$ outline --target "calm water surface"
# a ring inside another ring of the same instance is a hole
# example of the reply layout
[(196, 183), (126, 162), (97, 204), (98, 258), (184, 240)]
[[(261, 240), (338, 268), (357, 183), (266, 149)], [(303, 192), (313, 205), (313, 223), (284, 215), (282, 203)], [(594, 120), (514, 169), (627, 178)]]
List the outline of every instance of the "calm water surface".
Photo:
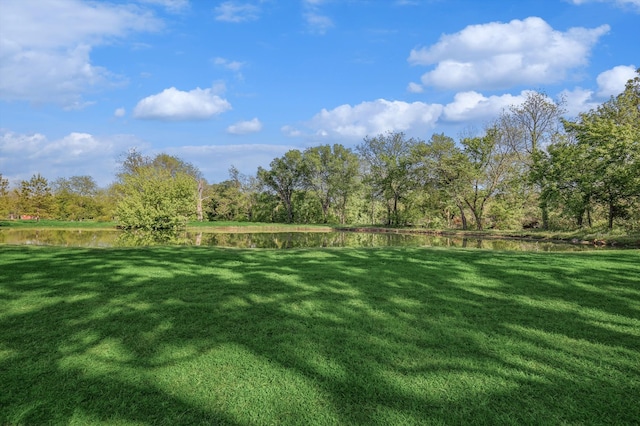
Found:
[(266, 248), (275, 249), (341, 247), (461, 247), (500, 250), (531, 251), (574, 251), (593, 250), (594, 246), (546, 242), (513, 240), (447, 237), (443, 236), (379, 233), (331, 232), (261, 232), (239, 233), (189, 232), (167, 234), (97, 230), (40, 230), (0, 229), (0, 244), (27, 245), (42, 245), (72, 247), (122, 247), (164, 245), (203, 246), (235, 248)]

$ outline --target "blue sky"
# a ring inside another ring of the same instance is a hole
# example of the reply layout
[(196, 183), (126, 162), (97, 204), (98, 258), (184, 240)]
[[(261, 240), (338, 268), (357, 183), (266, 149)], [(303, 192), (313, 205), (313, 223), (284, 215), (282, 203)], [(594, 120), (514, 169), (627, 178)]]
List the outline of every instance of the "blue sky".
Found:
[(197, 165), (210, 183), (226, 180), (230, 165), (251, 176), (288, 150), (338, 142), (354, 149), (365, 137), (398, 130), (427, 141), (433, 133), (443, 132), (457, 139), (462, 131), (480, 130), (504, 108), (520, 103), (527, 90), (542, 90), (551, 97), (564, 96), (569, 117), (591, 108), (621, 91), (640, 63), (640, 0), (237, 0), (223, 1), (189, 0), (86, 1), (78, 0), (0, 0), (0, 173), (14, 184), (38, 172), (50, 180), (77, 175), (92, 175), (102, 187), (113, 182), (121, 156), (133, 147), (150, 157), (162, 151)]

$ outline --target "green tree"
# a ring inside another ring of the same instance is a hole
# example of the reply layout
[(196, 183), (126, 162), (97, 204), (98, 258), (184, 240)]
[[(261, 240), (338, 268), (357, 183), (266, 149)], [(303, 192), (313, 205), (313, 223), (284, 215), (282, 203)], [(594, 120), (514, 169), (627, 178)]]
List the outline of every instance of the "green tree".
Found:
[[(504, 142), (510, 146), (523, 167), (523, 173), (529, 174), (532, 183), (539, 193), (543, 191), (542, 182), (532, 178), (541, 175), (532, 171), (537, 166), (536, 161), (542, 157), (538, 154), (544, 152), (547, 146), (558, 140), (561, 135), (562, 125), (562, 116), (565, 112), (563, 99), (556, 101), (551, 99), (544, 93), (532, 91), (526, 94), (525, 100), (522, 104), (512, 106), (500, 116), (496, 123), (496, 127), (500, 129), (501, 136)], [(544, 197), (541, 197), (539, 206), (542, 216), (543, 227), (548, 229), (548, 208)]]
[(243, 189), (242, 176), (234, 165), (229, 170), (229, 179), (219, 183), (211, 185), (211, 200), (209, 204), (208, 217), (212, 220), (247, 221), (250, 214), (248, 195)]
[(9, 191), (9, 183), (8, 179), (4, 178), (2, 174), (0, 172), (0, 196), (4, 197), (8, 195)]
[(535, 164), (531, 171), (532, 178), (541, 184), (540, 201), (546, 206), (559, 208), (565, 216), (570, 217), (578, 227), (582, 227), (586, 215), (587, 223), (590, 227), (592, 223), (591, 206), (594, 191), (593, 186), (593, 171), (587, 158), (587, 152), (584, 148), (568, 138), (563, 139), (548, 146), (547, 152), (538, 152)]
[(474, 216), (476, 228), (481, 231), (484, 226), (484, 214), (489, 200), (497, 193), (503, 191), (509, 191), (510, 181), (515, 175), (517, 169), (515, 168), (513, 151), (509, 145), (505, 143), (500, 132), (497, 127), (490, 127), (483, 137), (464, 138), (461, 142), (463, 146), (463, 151), (467, 158), (469, 186), (461, 192), (462, 198)]
[(366, 182), (372, 187), (372, 202), (374, 197), (381, 197), (385, 202), (387, 209), (387, 225), (397, 225), (401, 224), (400, 209), (400, 201), (408, 197), (412, 190), (416, 188), (416, 182), (411, 179), (412, 163), (412, 148), (419, 142), (414, 138), (407, 139), (403, 132), (389, 132), (372, 138), (366, 137), (362, 143), (356, 147), (363, 161), (365, 169), (364, 174)]
[(257, 177), (261, 184), (276, 194), (285, 209), (287, 223), (293, 223), (294, 219), (294, 209), (293, 198), (295, 191), (301, 189), (303, 184), (304, 175), (302, 159), (302, 153), (298, 150), (290, 150), (282, 157), (274, 159), (270, 164), (270, 169), (268, 170), (259, 167)]
[(178, 158), (164, 153), (161, 153), (152, 160), (152, 164), (157, 167), (167, 170), (173, 177), (180, 173), (191, 177), (195, 182), (197, 190), (197, 195), (195, 198), (196, 204), (195, 208), (198, 221), (203, 221), (204, 216), (203, 207), (203, 203), (206, 198), (208, 198), (205, 194), (205, 189), (207, 185), (199, 169), (193, 165)]
[(180, 159), (162, 153), (154, 159), (144, 157), (135, 151), (131, 151), (123, 162), (122, 171), (118, 176), (119, 180), (115, 188), (119, 196), (119, 201), (116, 211), (116, 216), (121, 227), (128, 229), (140, 229), (149, 231), (164, 230), (175, 230), (184, 228), (188, 219), (196, 213), (197, 182), (189, 170)]
[(468, 225), (463, 194), (468, 187), (471, 179), (469, 159), (461, 149), (457, 147), (453, 139), (443, 134), (434, 134), (428, 142), (416, 145), (413, 153), (415, 171), (418, 180), (422, 183), (423, 187), (435, 191), (432, 197), (439, 207), (439, 209), (444, 216), (448, 227), (452, 216), (451, 209), (458, 209), (463, 229), (467, 229)]
[(303, 154), (304, 186), (317, 198), (322, 210), (322, 221), (327, 224), (329, 217), (330, 209), (335, 206), (340, 222), (344, 224), (346, 220), (346, 211), (349, 198), (357, 191), (358, 181), (358, 171), (359, 163), (357, 155), (350, 150), (339, 144), (324, 145), (307, 149)]
[(20, 187), (17, 191), (18, 201), (18, 206), (20, 214), (32, 216), (39, 218), (47, 218), (52, 215), (53, 201), (52, 193), (47, 179), (38, 173), (33, 175), (29, 181), (21, 181)]
[(9, 183), (8, 179), (4, 178), (0, 172), (0, 218), (4, 218), (8, 216), (11, 210), (11, 201), (9, 187)]
[(56, 208), (56, 217), (66, 220), (79, 220), (96, 218), (100, 213), (97, 201), (98, 187), (94, 179), (89, 176), (73, 176), (69, 178), (60, 178), (55, 180), (52, 185)]
[(565, 129), (574, 136), (581, 151), (586, 153), (585, 160), (590, 170), (589, 176), (592, 180), (593, 198), (607, 206), (608, 227), (612, 229), (615, 218), (627, 216), (629, 207), (640, 197), (640, 68), (635, 78), (628, 81), (622, 93), (589, 112), (581, 114), (577, 121), (564, 121)]

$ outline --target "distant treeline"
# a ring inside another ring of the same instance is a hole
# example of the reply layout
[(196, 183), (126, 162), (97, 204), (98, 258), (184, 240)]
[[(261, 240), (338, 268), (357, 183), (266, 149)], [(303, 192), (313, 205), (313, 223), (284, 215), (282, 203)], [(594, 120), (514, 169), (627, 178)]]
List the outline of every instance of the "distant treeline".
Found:
[(480, 133), (463, 137), (456, 141), (445, 134), (435, 134), (427, 141), (406, 137), (402, 132), (390, 132), (366, 138), (353, 150), (338, 144), (316, 146), (303, 151), (291, 150), (271, 162), (268, 169), (260, 167), (254, 176), (243, 175), (233, 166), (229, 171), (229, 179), (219, 183), (207, 184), (197, 167), (164, 153), (149, 159), (133, 149), (128, 153), (113, 184), (101, 189), (89, 175), (50, 180), (38, 174), (10, 189), (9, 182), (0, 175), (0, 216), (7, 218), (52, 218), (64, 220), (116, 220), (125, 228), (163, 229), (183, 227), (188, 220), (223, 220), (265, 222), (409, 225), (433, 228), (518, 229), (523, 227), (562, 228), (601, 226), (640, 229), (640, 69), (636, 77), (628, 81), (622, 93), (574, 120), (565, 120), (562, 100), (552, 100), (543, 93), (529, 92), (524, 103), (505, 110)]

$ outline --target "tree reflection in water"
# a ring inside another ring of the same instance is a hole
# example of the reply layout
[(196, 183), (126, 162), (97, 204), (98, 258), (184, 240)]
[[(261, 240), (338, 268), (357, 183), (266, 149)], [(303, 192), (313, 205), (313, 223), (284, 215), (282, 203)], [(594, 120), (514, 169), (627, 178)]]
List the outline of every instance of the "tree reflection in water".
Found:
[(455, 247), (497, 250), (538, 251), (573, 251), (594, 249), (594, 246), (589, 246), (560, 243), (516, 240), (512, 239), (491, 239), (452, 237), (435, 235), (358, 232), (231, 232), (226, 233), (201, 231), (195, 232), (158, 232), (99, 230), (72, 230), (48, 229), (42, 230), (0, 229), (0, 244), (45, 245), (72, 247), (133, 247), (167, 245), (183, 246), (187, 245), (238, 248), (292, 249), (299, 248), (362, 247)]
[(191, 245), (192, 243), (190, 238), (185, 231), (181, 231), (165, 230), (159, 231), (127, 230), (125, 230), (118, 237), (116, 245), (123, 247), (165, 246), (176, 245)]

